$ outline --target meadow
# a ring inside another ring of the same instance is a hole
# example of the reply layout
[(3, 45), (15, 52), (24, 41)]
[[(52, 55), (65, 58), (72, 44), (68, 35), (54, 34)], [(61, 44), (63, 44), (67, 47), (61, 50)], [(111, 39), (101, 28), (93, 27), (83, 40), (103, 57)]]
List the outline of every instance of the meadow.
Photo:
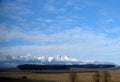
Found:
[[(88, 71), (72, 70), (41, 70), (43, 71), (39, 70), (34, 70), (30, 71), (32, 70), (27, 71), (15, 70), (10, 71), (11, 70), (7, 71), (1, 71), (0, 74), (0, 82), (71, 82), (71, 79), (70, 74), (72, 74), (72, 73), (76, 74), (76, 78), (75, 76), (76, 81), (74, 82), (94, 82), (93, 77), (93, 76), (95, 73), (95, 71)], [(120, 70), (108, 70), (111, 76), (111, 82), (120, 82)], [(6, 80), (7, 79), (9, 80)]]

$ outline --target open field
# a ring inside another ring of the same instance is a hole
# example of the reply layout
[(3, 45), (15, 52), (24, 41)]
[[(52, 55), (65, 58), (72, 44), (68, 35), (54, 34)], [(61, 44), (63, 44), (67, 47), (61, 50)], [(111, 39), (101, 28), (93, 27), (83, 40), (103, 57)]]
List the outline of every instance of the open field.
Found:
[[(61, 70), (55, 71), (57, 70), (46, 70), (48, 71), (44, 70), (42, 71), (36, 70), (38, 71), (32, 70), (34, 71), (26, 71), (14, 70), (10, 71), (10, 70), (5, 72), (5, 69), (2, 73), (2, 70), (0, 73), (0, 77), (4, 77), (5, 79), (5, 77), (10, 79), (11, 77), (12, 79), (12, 80), (16, 80), (14, 81), (10, 81), (10, 80), (8, 81), (1, 81), (4, 82), (70, 82), (70, 78), (69, 75), (72, 71), (72, 73), (76, 72), (77, 76), (77, 82), (93, 82), (93, 78), (94, 72), (90, 71), (91, 72), (86, 71), (88, 72), (83, 71), (85, 72), (78, 71), (77, 73), (77, 70), (68, 70), (70, 71), (66, 70), (62, 71)], [(111, 76), (112, 82), (120, 82), (120, 70), (114, 70), (116, 71), (112, 70), (109, 70)], [(18, 80), (20, 81), (17, 81)]]

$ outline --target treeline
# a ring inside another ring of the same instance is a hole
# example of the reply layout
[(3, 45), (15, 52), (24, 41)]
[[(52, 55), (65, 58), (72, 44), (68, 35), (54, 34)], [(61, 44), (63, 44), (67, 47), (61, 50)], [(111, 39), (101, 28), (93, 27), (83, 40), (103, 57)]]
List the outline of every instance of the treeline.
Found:
[(63, 70), (61, 69), (66, 70), (73, 68), (108, 68), (115, 67), (115, 65), (107, 64), (100, 64), (94, 65), (96, 64), (91, 64), (77, 65), (43, 65), (29, 64), (22, 64), (24, 65), (19, 65), (16, 67), (22, 70)]

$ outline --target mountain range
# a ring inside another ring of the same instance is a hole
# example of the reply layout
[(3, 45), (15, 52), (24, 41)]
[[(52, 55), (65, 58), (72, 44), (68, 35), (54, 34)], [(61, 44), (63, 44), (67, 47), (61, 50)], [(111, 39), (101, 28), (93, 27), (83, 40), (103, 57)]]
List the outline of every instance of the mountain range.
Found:
[(58, 55), (52, 56), (32, 56), (28, 54), (28, 55), (17, 56), (3, 55), (0, 56), (0, 68), (12, 68), (18, 66), (16, 65), (25, 64), (31, 64), (46, 65), (57, 65), (58, 64), (63, 65), (61, 64), (68, 65), (73, 65), (78, 64), (76, 65), (87, 64), (103, 64), (103, 62), (102, 61), (94, 60), (80, 60), (73, 58), (72, 58), (65, 56)]

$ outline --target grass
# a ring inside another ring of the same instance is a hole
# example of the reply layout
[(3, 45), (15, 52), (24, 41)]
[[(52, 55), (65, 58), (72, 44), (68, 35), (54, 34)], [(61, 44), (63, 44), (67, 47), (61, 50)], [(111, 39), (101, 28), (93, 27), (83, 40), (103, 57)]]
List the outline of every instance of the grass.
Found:
[(34, 80), (28, 79), (16, 78), (12, 78), (4, 77), (0, 77), (0, 81), (3, 82), (54, 82), (56, 81), (52, 81), (42, 80)]
[[(34, 70), (34, 72), (30, 71), (14, 71), (4, 72), (0, 72), (0, 77), (13, 78), (11, 79), (16, 81), (10, 81), (13, 82), (70, 82), (69, 80), (69, 76), (70, 72), (69, 74), (70, 71), (68, 72), (63, 73), (63, 70), (62, 73), (58, 73), (58, 72), (56, 74), (54, 70), (54, 73), (51, 73), (52, 71), (49, 73), (50, 72), (46, 73), (48, 72), (44, 73), (42, 71), (42, 73), (37, 70), (37, 74)], [(93, 78), (94, 72), (78, 72), (76, 73), (77, 75), (77, 81), (80, 82), (93, 82)], [(120, 82), (120, 70), (116, 70), (116, 71), (111, 70), (109, 71), (111, 75), (112, 82)], [(23, 79), (23, 77), (26, 77), (26, 79)], [(1, 78), (0, 81), (1, 82), (3, 82), (4, 82), (4, 81), (1, 81)], [(75, 72), (73, 71), (71, 71), (71, 72)], [(9, 81), (5, 81), (6, 82), (7, 82)], [(59, 71), (60, 72), (60, 69)], [(18, 80), (20, 81), (17, 81)]]

